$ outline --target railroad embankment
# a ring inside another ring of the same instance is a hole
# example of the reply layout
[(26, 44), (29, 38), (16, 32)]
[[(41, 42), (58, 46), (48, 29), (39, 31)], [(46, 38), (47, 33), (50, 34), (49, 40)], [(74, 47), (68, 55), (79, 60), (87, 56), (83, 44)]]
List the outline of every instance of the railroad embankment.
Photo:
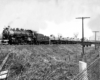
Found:
[[(8, 53), (10, 53), (9, 57), (7, 61), (3, 67), (3, 71), (5, 69), (10, 69), (9, 76), (8, 80), (22, 80), (26, 79), (31, 80), (69, 80), (78, 73), (79, 73), (78, 68), (78, 62), (80, 58), (82, 52), (81, 45), (73, 44), (75, 45), (1, 45), (0, 48), (0, 64), (2, 64), (2, 62), (5, 57)], [(88, 59), (90, 56), (88, 55), (94, 56), (92, 55), (94, 50), (94, 48), (92, 47), (89, 47), (85, 48), (85, 54), (87, 54), (86, 58), (87, 58), (87, 61), (89, 61)]]

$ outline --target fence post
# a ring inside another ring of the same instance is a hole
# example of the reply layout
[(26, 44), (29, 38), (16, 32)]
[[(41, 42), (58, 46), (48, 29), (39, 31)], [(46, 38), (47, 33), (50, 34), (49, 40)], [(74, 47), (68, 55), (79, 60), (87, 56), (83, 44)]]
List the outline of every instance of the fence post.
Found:
[[(87, 63), (83, 61), (79, 61), (79, 72), (82, 73), (81, 80), (88, 80), (88, 74), (87, 74), (87, 70), (86, 69), (87, 69)], [(84, 70), (85, 70), (85, 71)], [(84, 71), (84, 72), (83, 71)], [(83, 72), (83, 73), (82, 72)]]

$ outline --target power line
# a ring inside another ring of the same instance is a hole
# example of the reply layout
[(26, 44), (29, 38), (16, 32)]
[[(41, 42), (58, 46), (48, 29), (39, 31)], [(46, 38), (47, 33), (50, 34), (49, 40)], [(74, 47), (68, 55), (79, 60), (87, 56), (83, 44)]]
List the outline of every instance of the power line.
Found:
[(89, 17), (78, 17), (75, 19), (82, 19), (82, 51), (81, 58), (83, 61), (84, 51), (84, 19), (91, 18)]
[(99, 31), (93, 31), (95, 34), (95, 51), (96, 49), (96, 36)]

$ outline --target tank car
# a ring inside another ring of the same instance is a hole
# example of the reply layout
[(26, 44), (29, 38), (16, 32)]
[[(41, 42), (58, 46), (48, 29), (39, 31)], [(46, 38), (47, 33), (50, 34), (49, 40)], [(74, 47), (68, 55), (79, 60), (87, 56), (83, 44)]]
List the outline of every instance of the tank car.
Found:
[(26, 30), (17, 28), (16, 29), (12, 28), (14, 29), (10, 28), (10, 26), (9, 26), (5, 28), (4, 29), (2, 35), (3, 42), (4, 40), (8, 40), (8, 43), (11, 44), (33, 44), (35, 39), (35, 34), (34, 36), (35, 31), (30, 30)]

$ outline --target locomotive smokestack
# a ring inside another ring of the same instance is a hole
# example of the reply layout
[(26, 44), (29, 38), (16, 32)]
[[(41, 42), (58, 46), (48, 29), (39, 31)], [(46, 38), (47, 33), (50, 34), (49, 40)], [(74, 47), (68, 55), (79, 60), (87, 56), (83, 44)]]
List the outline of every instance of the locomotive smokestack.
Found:
[(10, 28), (9, 24), (8, 27), (9, 28)]

